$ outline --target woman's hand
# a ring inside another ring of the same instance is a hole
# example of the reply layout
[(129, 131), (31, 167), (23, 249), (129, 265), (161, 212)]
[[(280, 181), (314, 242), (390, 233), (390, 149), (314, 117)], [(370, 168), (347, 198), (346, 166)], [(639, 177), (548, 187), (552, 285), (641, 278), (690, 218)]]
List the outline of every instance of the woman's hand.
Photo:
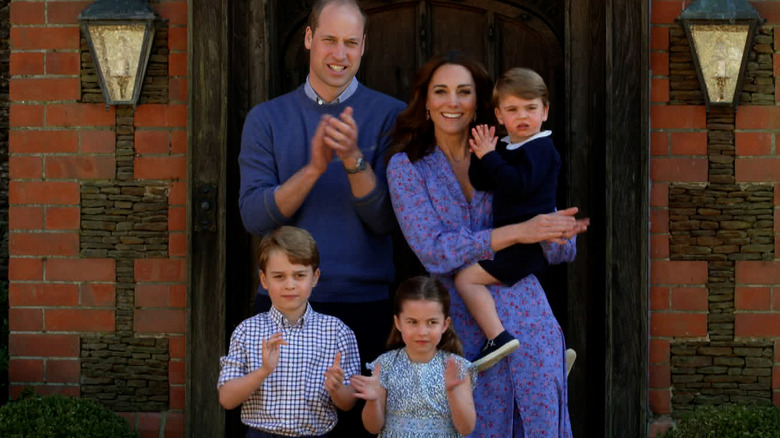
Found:
[(557, 243), (563, 244), (570, 238), (587, 230), (589, 223), (589, 218), (577, 219), (573, 216), (578, 212), (578, 207), (572, 207), (555, 213), (541, 214), (536, 216), (524, 222), (516, 224), (516, 234), (517, 243), (536, 243), (547, 240)]

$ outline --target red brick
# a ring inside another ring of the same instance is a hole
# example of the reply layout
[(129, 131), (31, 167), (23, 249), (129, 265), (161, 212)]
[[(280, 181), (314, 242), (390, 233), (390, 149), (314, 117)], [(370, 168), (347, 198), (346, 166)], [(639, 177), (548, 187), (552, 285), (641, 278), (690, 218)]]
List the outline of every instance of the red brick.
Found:
[(14, 233), (9, 236), (9, 241), (10, 251), (16, 255), (60, 256), (74, 256), (79, 254), (79, 238), (77, 233)]
[(36, 127), (43, 126), (44, 116), (44, 107), (40, 105), (29, 105), (11, 104), (9, 114), (9, 127)]
[(661, 209), (653, 208), (650, 212), (650, 233), (669, 233), (669, 218), (667, 209)]
[(167, 307), (169, 304), (169, 297), (168, 286), (164, 284), (135, 284), (135, 307)]
[(651, 180), (656, 182), (660, 181), (679, 182), (706, 182), (708, 175), (708, 163), (706, 158), (660, 158), (656, 157), (651, 159)]
[(651, 39), (650, 46), (651, 50), (669, 50), (669, 28), (665, 27), (653, 26), (651, 29)]
[(19, 308), (10, 308), (8, 311), (8, 324), (9, 329), (15, 332), (26, 332), (35, 331), (40, 332), (43, 327), (43, 317), (41, 309)]
[(61, 259), (57, 258), (47, 260), (46, 272), (48, 281), (87, 281), (110, 282), (115, 281), (115, 260), (111, 259)]
[(735, 290), (735, 310), (743, 310), (766, 311), (770, 310), (770, 303), (771, 299), (770, 288), (766, 287), (737, 287)]
[(169, 362), (169, 382), (172, 384), (185, 384), (185, 362), (180, 360), (174, 360)]
[(33, 207), (15, 206), (9, 210), (9, 230), (39, 230), (43, 228), (44, 222), (44, 211), (42, 207)]
[(143, 412), (138, 414), (138, 422), (137, 431), (141, 436), (141, 438), (155, 438), (159, 437), (162, 414), (158, 413)]
[(77, 104), (52, 104), (47, 107), (47, 126), (115, 126), (115, 107), (111, 105), (107, 111), (104, 104)]
[(81, 143), (80, 152), (85, 153), (114, 153), (116, 141), (115, 133), (112, 131), (81, 131), (79, 132)]
[(661, 437), (665, 436), (670, 429), (675, 428), (677, 424), (676, 421), (668, 417), (655, 417), (650, 420), (649, 430), (648, 434), (648, 438)]
[(650, 101), (654, 103), (665, 103), (669, 101), (669, 80), (665, 78), (655, 78), (651, 80), (651, 86)]
[(48, 383), (79, 383), (80, 377), (80, 364), (78, 360), (50, 360), (52, 359), (46, 361), (45, 381)]
[(114, 156), (104, 155), (80, 155), (76, 156), (52, 156), (47, 158), (46, 163), (46, 174), (48, 178), (61, 179), (113, 179), (116, 174), (116, 160)]
[[(9, 73), (12, 75), (42, 75), (44, 72), (44, 53), (35, 53), (17, 52), (10, 54), (9, 67)], [(20, 3), (12, 3), (16, 5)]]
[(667, 388), (671, 386), (671, 375), (670, 366), (667, 364), (649, 364), (649, 388)]
[(168, 412), (166, 415), (166, 421), (164, 433), (164, 438), (183, 438), (185, 435), (185, 428), (184, 424), (185, 418), (183, 413), (175, 412)]
[(186, 109), (186, 105), (145, 104), (147, 105), (140, 105), (136, 108), (134, 123), (136, 127), (177, 127), (181, 128), (186, 127), (186, 122), (187, 116)]
[(140, 333), (178, 333), (183, 334), (185, 330), (185, 313), (184, 309), (168, 309), (152, 308), (150, 309), (136, 309), (134, 313), (134, 329)]
[(176, 154), (185, 154), (187, 149), (187, 135), (186, 131), (183, 130), (171, 131), (171, 153)]
[(11, 333), (9, 336), (9, 356), (57, 357), (78, 357), (80, 353), (79, 350), (79, 334), (25, 334)]
[(10, 33), (10, 44), (11, 48), (19, 50), (64, 50), (71, 49), (75, 50), (79, 49), (80, 43), (79, 27), (12, 27)]
[(706, 129), (706, 112), (704, 106), (664, 105), (653, 105), (651, 108), (651, 129)]
[(187, 31), (186, 27), (170, 27), (168, 35), (168, 43), (170, 51), (187, 51)]
[[(78, 52), (48, 52), (46, 55), (46, 73), (52, 75), (79, 75), (81, 66), (80, 63), (80, 57)], [(53, 3), (48, 6), (50, 7), (60, 3)]]
[(112, 284), (102, 284), (86, 283), (81, 285), (80, 300), (80, 305), (88, 307), (114, 307), (116, 303), (116, 287)]
[(141, 154), (167, 154), (170, 150), (170, 132), (157, 130), (153, 131), (145, 130), (136, 130), (134, 144), (136, 153)]
[(169, 76), (175, 77), (178, 76), (187, 76), (187, 62), (186, 53), (170, 53), (168, 61)]
[(74, 306), (78, 304), (78, 287), (73, 284), (27, 283), (11, 283), (9, 287), (9, 306)]
[(80, 209), (77, 207), (48, 207), (46, 211), (46, 224), (45, 229), (50, 230), (80, 230)]
[(32, 182), (12, 181), (10, 184), (9, 199), (12, 204), (42, 204), (65, 205), (69, 204), (74, 205), (78, 204), (80, 200), (79, 184), (71, 182)]
[(168, 211), (168, 227), (169, 231), (186, 231), (186, 207), (170, 207)]
[(135, 276), (136, 282), (182, 282), (186, 281), (186, 267), (185, 260), (179, 259), (137, 259), (134, 261), (135, 269)]
[(780, 261), (737, 261), (735, 269), (735, 280), (738, 285), (742, 284), (757, 285), (767, 285), (780, 284)]
[(186, 306), (186, 299), (187, 289), (186, 285), (182, 284), (174, 284), (170, 285), (168, 293), (169, 293), (169, 303), (170, 307), (183, 308)]
[(706, 312), (708, 309), (708, 290), (703, 287), (694, 287), (682, 288), (674, 287), (671, 288), (672, 304), (672, 309), (679, 311), (702, 311)]
[(737, 158), (735, 161), (735, 175), (737, 182), (773, 182), (780, 181), (780, 158), (769, 158), (763, 157), (761, 158)]
[(11, 3), (10, 8), (10, 21), (14, 26), (23, 25), (29, 25), (44, 24), (44, 3), (38, 2), (22, 2), (16, 1)]
[(675, 313), (665, 312), (651, 312), (651, 327), (650, 331), (652, 336), (663, 337), (704, 337), (707, 333), (707, 315), (704, 313), (687, 313), (679, 312)]
[(187, 82), (186, 78), (169, 78), (169, 100), (172, 102), (187, 102)]
[(175, 181), (170, 183), (169, 198), (169, 205), (186, 205), (187, 188), (186, 181)]
[(187, 245), (186, 234), (184, 233), (169, 233), (169, 256), (174, 257), (183, 257), (187, 255), (186, 252)]
[(50, 131), (11, 131), (9, 134), (9, 145), (11, 153), (74, 153), (78, 151), (78, 133), (75, 131)]
[(36, 394), (43, 396), (54, 394), (56, 393), (71, 397), (79, 397), (79, 386), (66, 384), (67, 385), (39, 385), (31, 386), (11, 384), (10, 391), (11, 398), (18, 398), (22, 392), (28, 388), (32, 388)]
[(8, 158), (9, 173), (10, 179), (41, 179), (43, 174), (43, 164), (42, 157), (38, 156), (12, 156)]
[(41, 258), (25, 258), (11, 257), (9, 260), (9, 272), (8, 279), (11, 281), (34, 281), (43, 279), (43, 263)]
[(79, 13), (92, 3), (88, 1), (82, 2), (69, 2), (49, 2), (47, 9), (47, 20), (49, 24), (79, 24), (78, 17)]
[(707, 262), (701, 261), (669, 261), (655, 260), (651, 262), (651, 284), (658, 285), (667, 284), (671, 285), (684, 284), (706, 284), (708, 280), (707, 266)]
[(678, 18), (684, 9), (683, 1), (653, 1), (651, 5), (651, 23), (656, 24), (671, 24), (675, 23), (675, 19)]
[(141, 156), (134, 159), (134, 177), (138, 179), (185, 179), (187, 170), (186, 167), (186, 158), (182, 156)]
[(184, 336), (169, 336), (169, 352), (171, 359), (181, 359), (185, 358), (185, 349), (186, 349)]
[(669, 236), (664, 234), (650, 236), (651, 258), (654, 259), (668, 259), (670, 254), (669, 249)]
[(43, 360), (39, 359), (17, 359), (11, 358), (8, 363), (9, 367), (9, 381), (20, 383), (23, 382), (43, 382)]
[(650, 409), (653, 414), (667, 414), (671, 413), (671, 400), (670, 389), (649, 389), (649, 399)]
[(115, 327), (114, 310), (104, 309), (45, 309), (45, 329), (48, 331), (68, 331), (91, 332), (106, 332), (113, 331)]
[(127, 421), (128, 425), (135, 430), (137, 426), (136, 427), (136, 423), (137, 413), (129, 412), (116, 412), (119, 416), (123, 418)]
[(748, 338), (763, 337), (780, 337), (780, 313), (743, 313), (737, 312), (735, 315), (735, 337), (744, 337)]
[(160, 3), (153, 6), (162, 18), (169, 20), (170, 25), (187, 25), (187, 2), (183, 1), (170, 1), (168, 2)]
[(703, 131), (696, 132), (674, 132), (670, 133), (671, 151), (672, 155), (707, 155), (707, 133)]
[(669, 363), (670, 359), (670, 342), (667, 340), (652, 339), (650, 342), (650, 348), (649, 357), (650, 363)]
[(185, 406), (185, 386), (171, 385), (169, 393), (170, 401), (170, 406), (169, 406), (171, 410), (184, 410)]
[(780, 4), (775, 2), (767, 1), (752, 1), (751, 3), (759, 13), (760, 16), (766, 20), (766, 24), (772, 24), (776, 25), (780, 24)]
[[(664, 52), (650, 52), (651, 60), (651, 67), (653, 76), (668, 76), (669, 72), (669, 57), (668, 53)], [(668, 83), (667, 88), (668, 90)]]
[(651, 139), (651, 155), (656, 156), (664, 156), (669, 154), (669, 150), (668, 133), (664, 131), (655, 131), (650, 133)]
[(774, 136), (768, 132), (735, 132), (736, 155), (741, 156), (758, 156), (771, 155), (772, 137)]
[(740, 106), (736, 116), (736, 129), (780, 129), (780, 106)]
[(667, 287), (650, 287), (650, 307), (652, 311), (666, 310), (670, 310), (670, 289)]

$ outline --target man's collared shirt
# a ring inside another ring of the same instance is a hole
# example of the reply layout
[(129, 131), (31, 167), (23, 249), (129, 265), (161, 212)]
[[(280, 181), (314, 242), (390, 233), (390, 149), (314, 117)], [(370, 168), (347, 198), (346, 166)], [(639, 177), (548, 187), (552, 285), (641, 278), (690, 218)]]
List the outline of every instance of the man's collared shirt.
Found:
[(272, 306), (268, 312), (258, 314), (242, 322), (235, 330), (231, 338), (228, 355), (220, 359), (221, 371), (217, 385), (218, 389), (228, 381), (246, 375), (262, 366), (262, 341), (279, 332), (288, 345), (282, 345), (278, 365), (262, 384), (243, 404), (241, 412), (242, 422), (254, 428), (277, 434), (301, 436), (325, 434), (335, 426), (337, 419), (336, 409), (324, 387), (325, 372), (333, 363), (336, 352), (341, 352), (341, 364), (345, 377), (344, 384), (348, 384), (350, 377), (360, 372), (360, 360), (354, 333), (338, 318), (316, 312), (308, 304), (305, 313), (295, 324), (290, 324), (278, 310)]
[(321, 105), (326, 104), (337, 104), (344, 101), (350, 97), (354, 94), (358, 87), (358, 83), (357, 79), (353, 77), (349, 84), (346, 88), (335, 100), (331, 102), (327, 102), (318, 96), (316, 92), (311, 85), (309, 80), (309, 76), (307, 76), (304, 86), (305, 95), (316, 102)]

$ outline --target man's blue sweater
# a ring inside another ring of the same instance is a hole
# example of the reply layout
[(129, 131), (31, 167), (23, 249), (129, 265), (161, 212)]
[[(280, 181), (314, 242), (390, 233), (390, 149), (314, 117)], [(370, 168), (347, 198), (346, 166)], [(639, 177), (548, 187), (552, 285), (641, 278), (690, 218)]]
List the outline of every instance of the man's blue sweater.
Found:
[[(241, 174), (239, 205), (244, 225), (250, 233), (260, 236), (282, 225), (294, 225), (308, 230), (316, 240), (320, 253), (322, 276), (310, 299), (315, 302), (369, 302), (387, 298), (394, 271), (390, 234), (396, 222), (387, 192), (385, 156), (389, 141), (388, 134), (394, 125), (396, 116), (406, 106), (403, 102), (359, 84), (354, 94), (341, 103), (321, 106), (305, 95), (303, 86), (287, 94), (255, 106), (248, 115), (244, 126), (239, 162)], [(324, 113), (337, 116), (348, 106), (352, 107), (358, 127), (358, 145), (377, 177), (377, 188), (362, 198), (353, 197), (346, 173), (340, 160), (335, 156), (294, 216), (288, 219), (281, 214), (274, 200), (274, 190), (310, 161), (311, 139)]]

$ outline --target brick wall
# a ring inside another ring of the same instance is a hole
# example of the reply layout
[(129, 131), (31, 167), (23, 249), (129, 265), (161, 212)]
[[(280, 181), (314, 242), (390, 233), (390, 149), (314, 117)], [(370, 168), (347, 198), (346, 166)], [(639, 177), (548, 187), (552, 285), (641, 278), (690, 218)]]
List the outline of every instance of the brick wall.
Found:
[(105, 108), (89, 77), (90, 57), (83, 53), (77, 16), (91, 1), (15, 0), (10, 2), (10, 76), (9, 187), (10, 373), (12, 397), (28, 386), (43, 394), (55, 392), (93, 398), (120, 413), (144, 436), (184, 436), (184, 344), (186, 289), (185, 267), (186, 131), (186, 46), (187, 2), (182, 0), (161, 0), (149, 2), (166, 22), (161, 24), (141, 103), (135, 108), (125, 106)]
[(715, 108), (706, 112), (685, 35), (675, 20), (690, 1), (651, 1), (651, 188), (650, 211), (651, 272), (650, 283), (650, 407), (654, 416), (650, 435), (669, 426), (672, 420), (702, 405), (733, 403), (741, 404), (780, 405), (780, 214), (780, 41), (780, 3), (770, 0), (750, 2), (767, 21), (753, 40), (745, 82), (738, 110)]

